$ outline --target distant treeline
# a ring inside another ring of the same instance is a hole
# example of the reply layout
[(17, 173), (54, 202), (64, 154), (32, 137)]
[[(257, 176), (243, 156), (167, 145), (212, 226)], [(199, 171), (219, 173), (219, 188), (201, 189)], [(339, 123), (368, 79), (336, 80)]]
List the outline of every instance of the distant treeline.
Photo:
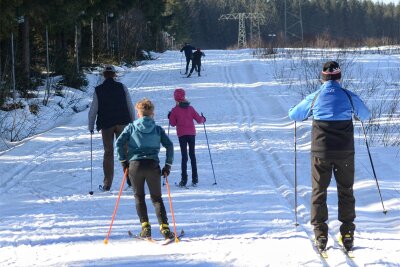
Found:
[[(331, 45), (369, 45), (380, 41), (392, 43), (398, 43), (400, 34), (400, 5), (376, 3), (368, 0), (241, 0), (174, 0), (173, 4), (169, 5), (166, 14), (171, 17), (168, 28), (169, 32), (175, 34), (178, 40), (186, 39), (203, 48), (224, 48), (237, 45), (239, 20), (218, 20), (222, 14), (243, 13), (261, 13), (265, 19), (260, 25), (260, 34), (261, 40), (264, 45), (273, 41), (282, 45), (314, 45), (322, 39), (331, 42)], [(248, 45), (251, 45), (251, 30), (253, 21), (245, 19)], [(303, 42), (301, 42), (301, 25), (303, 29)], [(286, 24), (286, 39), (285, 36), (285, 22)]]
[[(245, 19), (247, 44), (254, 47), (271, 45), (278, 46), (335, 46), (389, 44), (398, 43), (400, 34), (400, 5), (376, 3), (369, 0), (221, 0), (59, 0), (0, 0), (0, 106), (13, 89), (13, 69), (15, 69), (16, 88), (20, 96), (27, 97), (47, 76), (64, 75), (63, 84), (79, 88), (84, 82), (81, 68), (102, 63), (123, 63), (132, 64), (144, 57), (143, 50), (162, 51), (169, 48), (179, 48), (182, 43), (187, 41), (200, 48), (218, 48), (222, 49), (236, 46), (238, 42), (238, 20), (218, 20), (222, 14), (252, 13), (261, 15), (264, 19), (260, 20)], [(260, 38), (254, 42), (259, 27)]]

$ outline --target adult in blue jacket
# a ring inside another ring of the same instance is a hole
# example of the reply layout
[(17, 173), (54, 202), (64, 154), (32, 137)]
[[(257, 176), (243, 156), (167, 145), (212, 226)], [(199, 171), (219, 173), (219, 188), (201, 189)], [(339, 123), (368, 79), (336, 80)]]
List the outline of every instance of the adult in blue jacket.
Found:
[(326, 222), (328, 218), (327, 199), (327, 189), (330, 183), (333, 171), (337, 183), (338, 199), (338, 219), (342, 223), (340, 230), (342, 242), (347, 250), (351, 250), (353, 246), (355, 225), (354, 220), (356, 216), (355, 211), (355, 199), (353, 194), (354, 174), (354, 131), (352, 119), (353, 115), (360, 120), (367, 120), (371, 117), (369, 110), (360, 98), (355, 94), (341, 87), (339, 83), (341, 76), (341, 70), (339, 64), (333, 60), (323, 64), (322, 77), (323, 84), (317, 91), (309, 95), (297, 105), (289, 110), (289, 116), (291, 120), (302, 121), (313, 115), (312, 129), (311, 160), (312, 186), (311, 209), (311, 223), (314, 227), (315, 238), (317, 247), (321, 250), (325, 250), (328, 239), (328, 226)]
[[(161, 174), (165, 176), (169, 175), (173, 160), (173, 144), (161, 126), (156, 125), (153, 118), (154, 114), (154, 106), (149, 99), (144, 99), (136, 103), (136, 107), (138, 119), (128, 125), (123, 131), (116, 141), (117, 153), (122, 165), (129, 166), (129, 178), (133, 187), (137, 213), (141, 223), (142, 229), (140, 236), (147, 238), (151, 238), (151, 227), (149, 221), (145, 199), (145, 190), (144, 186), (146, 181), (148, 186), (151, 198), (160, 227), (160, 231), (166, 239), (170, 239), (174, 238), (174, 233), (170, 231), (166, 211), (162, 197), (161, 186)], [(165, 166), (160, 171), (159, 160), (160, 144), (166, 148), (166, 157)], [(128, 158), (126, 155), (124, 148), (128, 144)]]
[(188, 43), (184, 43), (186, 44), (181, 48), (180, 52), (184, 52), (186, 59), (186, 69), (185, 74), (189, 73), (188, 72), (189, 65), (193, 55), (193, 50), (195, 50), (197, 49)]

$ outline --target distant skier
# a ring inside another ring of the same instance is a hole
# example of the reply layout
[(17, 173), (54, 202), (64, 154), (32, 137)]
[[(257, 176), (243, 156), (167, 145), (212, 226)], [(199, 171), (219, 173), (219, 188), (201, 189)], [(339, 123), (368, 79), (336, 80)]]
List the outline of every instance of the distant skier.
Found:
[(361, 120), (366, 120), (370, 118), (370, 112), (361, 99), (355, 94), (341, 87), (339, 83), (341, 76), (341, 70), (338, 63), (330, 60), (323, 65), (322, 76), (323, 83), (320, 89), (309, 95), (296, 106), (289, 110), (289, 117), (294, 120), (302, 121), (313, 115), (312, 130), (312, 141), (311, 148), (312, 158), (311, 162), (312, 184), (311, 211), (311, 223), (314, 227), (314, 232), (317, 246), (319, 250), (325, 250), (328, 239), (328, 226), (326, 222), (328, 218), (327, 197), (327, 189), (330, 183), (333, 171), (337, 183), (338, 201), (338, 218), (342, 223), (340, 229), (341, 239), (346, 250), (351, 250), (353, 246), (355, 226), (354, 222), (355, 216), (355, 199), (353, 194), (354, 174), (354, 131), (352, 119), (352, 115)]
[[(136, 205), (137, 213), (141, 223), (142, 228), (140, 236), (146, 238), (151, 237), (151, 227), (149, 221), (145, 199), (145, 182), (147, 183), (150, 195), (160, 227), (161, 234), (167, 239), (171, 239), (175, 237), (173, 232), (170, 231), (166, 211), (162, 197), (161, 184), (161, 175), (165, 176), (169, 175), (173, 160), (173, 144), (168, 137), (162, 127), (155, 124), (154, 117), (154, 104), (148, 99), (144, 99), (136, 103), (135, 107), (137, 111), (138, 119), (128, 125), (117, 139), (116, 144), (118, 157), (123, 165), (128, 165), (129, 160), (129, 179), (133, 185), (133, 189)], [(166, 155), (165, 166), (160, 171), (159, 160), (160, 144), (166, 148)], [(125, 146), (128, 145), (128, 157), (125, 153)]]
[[(134, 114), (133, 105), (127, 87), (121, 83), (114, 80), (116, 76), (116, 71), (113, 65), (106, 65), (103, 71), (103, 75), (105, 79), (103, 83), (95, 88), (95, 92), (93, 95), (93, 100), (88, 115), (88, 127), (91, 134), (94, 134), (94, 125), (96, 120), (96, 127), (97, 131), (101, 131), (104, 149), (103, 168), (104, 177), (102, 187), (100, 184), (100, 189), (104, 191), (109, 191), (112, 185), (114, 174), (114, 135), (116, 139), (123, 130), (127, 124), (134, 120)], [(122, 167), (124, 171), (128, 167), (127, 165)], [(130, 187), (130, 182), (128, 184)]]
[(197, 48), (197, 50), (193, 53), (192, 62), (192, 67), (190, 71), (190, 72), (187, 77), (190, 77), (194, 70), (197, 69), (198, 75), (199, 76), (201, 76), (201, 57), (205, 56), (205, 54), (199, 49), (201, 48)]
[(186, 67), (185, 76), (188, 72), (188, 70), (190, 62), (192, 59), (193, 54), (193, 50), (196, 50), (195, 47), (191, 46), (189, 43), (185, 43), (185, 45), (181, 48), (180, 52), (184, 52), (186, 60)]
[(198, 182), (198, 176), (196, 159), (195, 152), (195, 139), (196, 133), (195, 126), (193, 120), (200, 124), (205, 122), (206, 120), (205, 116), (200, 116), (194, 108), (190, 104), (185, 97), (185, 90), (179, 88), (174, 91), (174, 99), (176, 102), (176, 106), (168, 113), (168, 117), (170, 125), (177, 128), (177, 133), (180, 145), (182, 161), (181, 159), (181, 180), (178, 186), (186, 186), (188, 177), (187, 170), (187, 166), (188, 156), (187, 147), (189, 147), (189, 156), (191, 161), (192, 175), (192, 185), (196, 186)]

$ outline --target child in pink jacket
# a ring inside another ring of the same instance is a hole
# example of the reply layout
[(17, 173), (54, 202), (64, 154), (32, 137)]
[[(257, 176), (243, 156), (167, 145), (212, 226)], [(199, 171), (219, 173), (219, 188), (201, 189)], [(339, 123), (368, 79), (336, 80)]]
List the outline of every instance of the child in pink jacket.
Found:
[(168, 113), (169, 122), (171, 126), (176, 127), (177, 133), (179, 140), (181, 151), (182, 160), (181, 163), (181, 180), (179, 184), (180, 187), (186, 186), (188, 177), (187, 170), (187, 164), (188, 158), (187, 147), (189, 147), (189, 156), (191, 161), (192, 173), (192, 186), (196, 186), (198, 182), (198, 177), (196, 160), (195, 153), (195, 137), (196, 133), (195, 126), (193, 120), (195, 120), (198, 124), (203, 123), (207, 120), (204, 116), (200, 116), (196, 111), (185, 98), (185, 90), (179, 88), (174, 91), (174, 98), (176, 102), (176, 106)]

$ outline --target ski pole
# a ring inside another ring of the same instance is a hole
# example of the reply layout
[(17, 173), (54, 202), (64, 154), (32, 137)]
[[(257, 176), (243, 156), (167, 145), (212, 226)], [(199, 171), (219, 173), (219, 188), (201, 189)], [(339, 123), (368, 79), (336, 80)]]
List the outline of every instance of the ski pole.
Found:
[(172, 202), (172, 199), (170, 193), (170, 187), (168, 181), (168, 176), (164, 176), (165, 178), (167, 189), (169, 201), (169, 204), (171, 212), (173, 224), (175, 237), (175, 243), (178, 243), (179, 241), (178, 237), (177, 236), (176, 226), (174, 214)]
[(294, 123), (294, 177), (295, 195), (295, 225), (296, 227), (300, 224), (298, 224), (297, 215), (297, 177), (297, 125), (295, 120)]
[(91, 168), (90, 172), (91, 172), (90, 176), (91, 186), (91, 190), (89, 192), (90, 195), (93, 195), (92, 183), (93, 177), (93, 145), (92, 138), (93, 134), (91, 131), (90, 136), (90, 142), (91, 158)]
[(125, 181), (127, 178), (129, 169), (127, 168), (124, 173), (124, 175), (120, 188), (116, 203), (112, 217), (112, 218), (107, 235), (105, 239), (104, 240), (104, 244), (108, 244), (108, 242), (111, 232), (112, 227), (114, 220), (118, 207), (120, 199), (120, 197), (122, 193), (124, 187)]
[[(211, 154), (209, 145), (208, 138), (206, 130), (205, 124), (203, 121), (204, 130), (207, 142), (208, 149), (209, 153), (210, 159), (211, 164), (213, 173), (214, 181), (213, 185), (216, 185), (217, 184), (214, 170)], [(201, 115), (203, 117), (204, 117), (202, 112)]]
[(381, 202), (383, 208), (383, 212), (386, 216), (387, 211), (384, 206), (384, 205), (380, 189), (379, 184), (377, 179), (375, 170), (372, 159), (370, 152), (369, 146), (367, 140), (366, 131), (363, 122), (360, 120), (363, 131), (365, 142), (367, 148), (368, 154), (372, 169), (374, 177), (378, 190)]
[[(168, 125), (168, 129), (167, 134), (169, 138), (170, 123)], [(163, 182), (163, 186), (165, 186), (165, 178), (164, 176)]]

